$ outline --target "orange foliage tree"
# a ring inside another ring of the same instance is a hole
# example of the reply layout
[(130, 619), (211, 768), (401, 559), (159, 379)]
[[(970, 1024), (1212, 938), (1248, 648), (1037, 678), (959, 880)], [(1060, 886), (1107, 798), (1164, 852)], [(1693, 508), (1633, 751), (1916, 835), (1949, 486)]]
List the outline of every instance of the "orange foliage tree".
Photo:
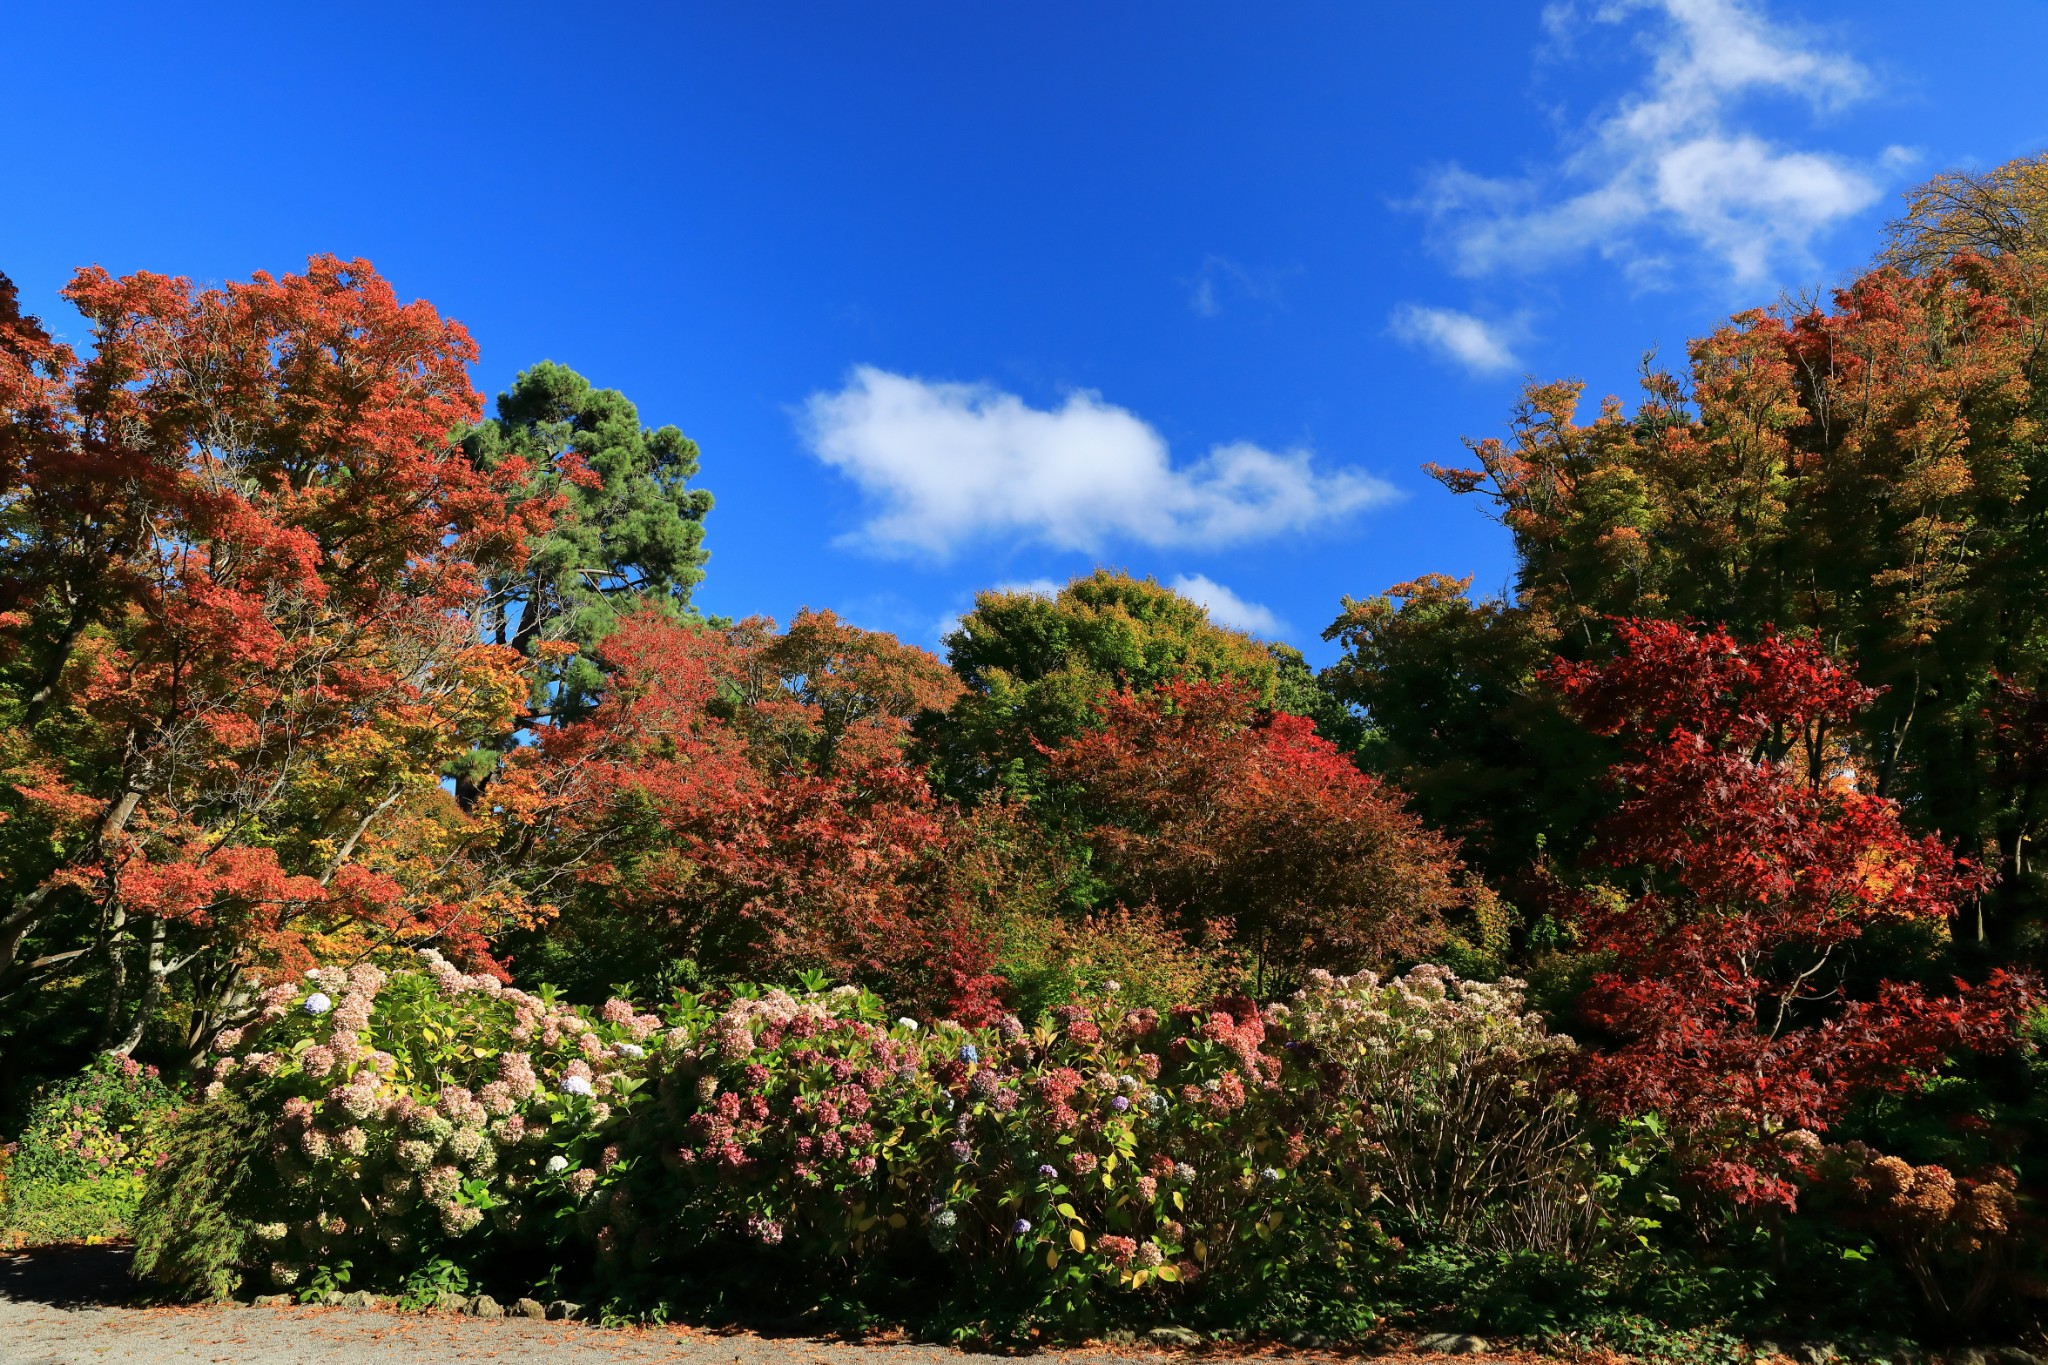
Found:
[(468, 616), (484, 562), (515, 562), (550, 512), (543, 503), (510, 510), (503, 493), (516, 468), (481, 473), (456, 444), (480, 408), (464, 368), (476, 355), (467, 333), (422, 302), (404, 304), (366, 262), (319, 257), (302, 273), (200, 290), (184, 279), (81, 270), (64, 293), (91, 324), (92, 351), (81, 358), (19, 312), (12, 286), (0, 284), (0, 600), (0, 997), (103, 967), (105, 1045), (130, 1050), (182, 975), (187, 1045), (197, 1047), (245, 999), (250, 978), (399, 942), (437, 941), (484, 963), (483, 935), (525, 910), (509, 884), (467, 856), (494, 836), (447, 810), (440, 767), (515, 717), (529, 688), (512, 651), (480, 645)]
[(1872, 270), (1836, 292), (1829, 304), (1746, 311), (1690, 346), (1687, 371), (1646, 373), (1644, 400), (1631, 411), (1611, 398), (1589, 422), (1579, 412), (1581, 385), (1544, 382), (1528, 389), (1507, 438), (1474, 442), (1471, 468), (1431, 468), (1453, 491), (1486, 495), (1516, 540), (1518, 608), (1567, 655), (1589, 657), (1608, 647), (1610, 617), (1721, 621), (1745, 639), (1772, 627), (1811, 634), (1880, 692), (1855, 720), (1869, 783), (1901, 803), (1918, 829), (1947, 831), (2000, 875), (1970, 932), (1993, 954), (2039, 938), (2024, 926), (2048, 913), (2048, 885), (2030, 852), (2048, 831), (2048, 771), (2040, 764), (2048, 654), (2048, 539), (2039, 534), (2048, 466), (2039, 434), (2048, 415), (2038, 233), (2025, 197), (2039, 194), (2040, 167), (2010, 169), (2013, 238), (1966, 232), (1970, 196), (2007, 191), (1947, 176), (1915, 202), (1915, 217), (1899, 227), (1894, 258), (1907, 267)]

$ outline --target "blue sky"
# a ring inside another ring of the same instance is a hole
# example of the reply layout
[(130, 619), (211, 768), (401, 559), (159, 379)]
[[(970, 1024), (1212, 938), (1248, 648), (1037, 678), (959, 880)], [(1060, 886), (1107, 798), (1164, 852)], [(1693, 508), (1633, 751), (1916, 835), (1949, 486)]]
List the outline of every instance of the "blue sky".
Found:
[(733, 615), (821, 606), (928, 646), (978, 586), (1059, 581), (1104, 563), (1187, 583), (1223, 617), (1330, 657), (1316, 636), (1339, 602), (1435, 570), (1503, 587), (1511, 566), (1502, 532), (1417, 469), (1501, 428), (1524, 376), (1584, 378), (1595, 393), (1628, 392), (1645, 349), (1669, 354), (1732, 310), (1841, 280), (1869, 256), (1902, 188), (1947, 165), (1988, 165), (2048, 145), (2048, 6), (2036, 0), (1788, 5), (1781, 0), (1459, 5), (1090, 3), (531, 4), (0, 6), (11, 171), (0, 207), (0, 266), (54, 327), (77, 332), (55, 292), (79, 264), (217, 280), (297, 268), (312, 251), (370, 258), (406, 297), (426, 297), (476, 334), (487, 395), (542, 357), (569, 364), (697, 438), (714, 494), (704, 608)]

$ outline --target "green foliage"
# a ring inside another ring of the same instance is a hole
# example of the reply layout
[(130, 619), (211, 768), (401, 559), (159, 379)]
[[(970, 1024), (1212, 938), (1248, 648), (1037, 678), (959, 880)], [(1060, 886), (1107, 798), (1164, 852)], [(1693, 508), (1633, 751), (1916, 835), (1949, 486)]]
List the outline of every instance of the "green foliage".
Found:
[(1004, 788), (1027, 793), (1039, 790), (1043, 761), (1039, 745), (1050, 745), (1093, 728), (1099, 703), (1119, 688), (1143, 691), (1175, 679), (1233, 680), (1247, 687), (1262, 705), (1274, 705), (1281, 665), (1265, 645), (1247, 635), (1215, 625), (1201, 606), (1153, 580), (1103, 569), (1072, 581), (1053, 598), (1030, 592), (986, 591), (945, 641), (950, 664), (969, 691), (943, 719), (920, 727), (941, 784), (964, 797)]
[(1303, 654), (1292, 646), (1275, 642), (1266, 647), (1276, 666), (1271, 705), (1274, 710), (1306, 717), (1314, 722), (1317, 734), (1348, 753), (1358, 753), (1367, 744), (1370, 728), (1362, 711), (1334, 691), (1326, 679), (1311, 667)]
[(166, 1160), (153, 1172), (133, 1228), (136, 1242), (135, 1273), (184, 1298), (221, 1299), (241, 1288), (243, 1268), (258, 1250), (247, 1209), (261, 1207), (267, 1196), (264, 1165), (274, 1114), (253, 1103), (242, 1089), (222, 1089), (205, 1102), (188, 1107), (168, 1135)]
[(529, 503), (559, 498), (566, 504), (543, 533), (531, 541), (522, 566), (491, 581), (486, 635), (530, 653), (536, 640), (567, 640), (580, 649), (553, 681), (560, 686), (550, 709), (576, 714), (603, 685), (591, 649), (614, 629), (622, 613), (650, 606), (680, 616), (689, 614), (691, 592), (704, 575), (703, 522), (713, 503), (708, 491), (688, 487), (699, 468), (699, 448), (675, 427), (642, 428), (636, 407), (617, 390), (598, 389), (566, 366), (547, 360), (520, 373), (497, 401), (497, 416), (478, 427), (464, 443), (478, 465), (493, 471), (516, 457), (528, 471), (523, 497)]
[(1345, 599), (1343, 612), (1323, 635), (1342, 644), (1345, 654), (1321, 674), (1321, 685), (1335, 702), (1358, 708), (1366, 718), (1358, 749), (1366, 768), (1390, 779), (1411, 795), (1412, 808), (1434, 828), (1459, 838), (1466, 861), (1509, 895), (1533, 865), (1553, 856), (1569, 863), (1582, 848), (1594, 820), (1611, 802), (1599, 779), (1613, 759), (1612, 746), (1575, 723), (1536, 674), (1569, 645), (1534, 615), (1497, 599), (1472, 601), (1468, 581), (1432, 574), (1367, 600)]
[(1228, 951), (1192, 946), (1155, 912), (1118, 910), (1076, 917), (1053, 915), (1008, 917), (1001, 926), (1002, 942), (992, 969), (1008, 981), (1007, 996), (1019, 1017), (1033, 1022), (1077, 997), (1114, 990), (1128, 1007), (1166, 1010), (1184, 1001), (1208, 998), (1221, 990), (1230, 975)]
[(33, 1106), (0, 1185), (0, 1241), (57, 1242), (126, 1236), (133, 1224), (146, 1179), (170, 1154), (164, 1130), (176, 1116), (175, 1097), (154, 1070), (124, 1058), (99, 1056), (80, 1074), (47, 1090)]
[(458, 1262), (444, 1257), (438, 1257), (416, 1268), (405, 1277), (399, 1296), (400, 1306), (409, 1309), (432, 1308), (452, 1296), (468, 1294), (472, 1283), (468, 1270)]

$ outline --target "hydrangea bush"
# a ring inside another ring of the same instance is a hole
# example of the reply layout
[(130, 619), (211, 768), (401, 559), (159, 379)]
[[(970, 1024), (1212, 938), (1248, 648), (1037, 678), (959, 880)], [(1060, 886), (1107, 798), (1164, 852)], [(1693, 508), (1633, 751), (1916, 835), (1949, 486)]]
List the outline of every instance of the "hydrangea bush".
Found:
[(138, 1268), (192, 1291), (217, 1294), (244, 1288), (309, 1291), (345, 1283), (400, 1289), (417, 1270), (447, 1261), (484, 1269), (491, 1260), (547, 1258), (562, 1234), (560, 1221), (591, 1188), (596, 1138), (642, 1083), (642, 1044), (659, 1022), (614, 1001), (595, 1019), (542, 993), (528, 994), (487, 975), (466, 976), (429, 950), (423, 970), (387, 974), (371, 964), (313, 970), (302, 983), (273, 987), (253, 1024), (219, 1038), (222, 1055), (201, 1075), (203, 1103), (189, 1120), (181, 1152), (160, 1174), (138, 1237)]
[(1481, 1250), (1565, 1253), (1581, 1250), (1598, 1229), (1597, 1206), (1586, 1194), (1597, 1178), (1573, 1093), (1553, 1083), (1576, 1050), (1571, 1038), (1549, 1032), (1538, 1015), (1524, 1010), (1521, 981), (1471, 982), (1427, 963), (1398, 978), (1312, 976), (1313, 985), (1293, 1019), (1296, 1036), (1317, 1054), (1327, 1084), (1340, 1095), (1349, 1119), (1348, 1137), (1367, 1144), (1350, 1168), (1368, 1187), (1350, 1192), (1353, 1202), (1385, 1201), (1416, 1234)]
[(0, 1242), (46, 1242), (122, 1236), (128, 1233), (150, 1172), (164, 1160), (163, 1130), (176, 1118), (175, 1097), (154, 1069), (125, 1057), (100, 1056), (80, 1074), (39, 1098), (5, 1168), (6, 1182), (0, 1189)]
[[(233, 1220), (194, 1274), (193, 1236), (167, 1215), (144, 1237), (143, 1260), (167, 1278), (220, 1293), (244, 1266), (255, 1288), (404, 1287), (428, 1267), (453, 1262), (509, 1292), (594, 1281), (622, 1303), (684, 1299), (722, 1274), (860, 1300), (909, 1284), (976, 1322), (1298, 1315), (1303, 1292), (1363, 1303), (1382, 1263), (1443, 1207), (1416, 1191), (1490, 1171), (1532, 1172), (1531, 1152), (1422, 1172), (1421, 1137), (1454, 1123), (1463, 1142), (1484, 1147), (1541, 1127), (1546, 1154), (1569, 1149), (1569, 1111), (1553, 1084), (1562, 1046), (1526, 1013), (1513, 984), (1476, 987), (1429, 967), (1394, 981), (1318, 976), (1287, 1005), (1230, 998), (1167, 1012), (1125, 1007), (1114, 990), (1060, 1007), (1031, 1028), (1012, 1016), (989, 1028), (889, 1017), (877, 997), (857, 990), (753, 991), (716, 1001), (684, 994), (657, 1016), (615, 999), (594, 1015), (454, 970), (429, 955), (426, 972), (329, 969), (268, 997), (263, 1017), (213, 1066), (195, 1124), (225, 1126), (249, 1176), (211, 1196)], [(188, 1170), (158, 1180), (165, 1210), (191, 1199)]]

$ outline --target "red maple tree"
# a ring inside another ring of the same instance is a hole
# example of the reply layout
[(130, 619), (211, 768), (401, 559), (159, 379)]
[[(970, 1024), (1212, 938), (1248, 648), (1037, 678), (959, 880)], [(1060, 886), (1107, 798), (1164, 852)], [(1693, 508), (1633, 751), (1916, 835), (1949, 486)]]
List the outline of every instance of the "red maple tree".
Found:
[(1987, 875), (1935, 836), (1914, 836), (1902, 826), (1896, 803), (1859, 791), (1859, 773), (1843, 738), (1873, 695), (1810, 641), (1768, 634), (1754, 644), (1664, 621), (1617, 621), (1619, 653), (1605, 664), (1557, 663), (1548, 673), (1586, 725), (1624, 740), (1629, 756), (1612, 773), (1625, 798), (1605, 829), (1598, 857), (1639, 877), (1576, 900), (1584, 945), (1603, 965), (1579, 1001), (1583, 1018), (1606, 1038), (1583, 1062), (1583, 1082), (1612, 1113), (1657, 1112), (1680, 1134), (1695, 1174), (1743, 1203), (1791, 1205), (1800, 1143), (1788, 1135), (1825, 1132), (1861, 1096), (1909, 1090), (1957, 1049), (2008, 1046), (2026, 988), (2004, 974), (1938, 991), (1914, 982), (1862, 979), (1854, 948), (1877, 925), (1915, 926), (1938, 938), (1963, 902), (1986, 887)]
[(573, 870), (573, 884), (643, 938), (714, 972), (768, 980), (807, 968), (865, 982), (900, 1000), (975, 1018), (988, 1013), (997, 982), (987, 974), (989, 950), (970, 926), (947, 859), (960, 819), (905, 757), (911, 717), (951, 699), (959, 686), (936, 658), (881, 634), (846, 626), (827, 613), (804, 612), (785, 634), (760, 617), (721, 631), (646, 613), (628, 618), (599, 650), (608, 680), (606, 696), (590, 718), (545, 732), (492, 786), (492, 799), (535, 831), (535, 846)]
[(1234, 682), (1171, 682), (1147, 693), (1115, 693), (1103, 703), (1099, 726), (1052, 751), (1052, 772), (1066, 784), (1101, 868), (1125, 904), (1154, 904), (1192, 933), (1224, 927), (1252, 953), (1262, 984), (1286, 980), (1315, 965), (1350, 971), (1423, 954), (1443, 941), (1445, 916), (1470, 904), (1477, 892), (1461, 883), (1455, 845), (1424, 827), (1396, 790), (1363, 772), (1303, 717), (1261, 710), (1253, 693)]

